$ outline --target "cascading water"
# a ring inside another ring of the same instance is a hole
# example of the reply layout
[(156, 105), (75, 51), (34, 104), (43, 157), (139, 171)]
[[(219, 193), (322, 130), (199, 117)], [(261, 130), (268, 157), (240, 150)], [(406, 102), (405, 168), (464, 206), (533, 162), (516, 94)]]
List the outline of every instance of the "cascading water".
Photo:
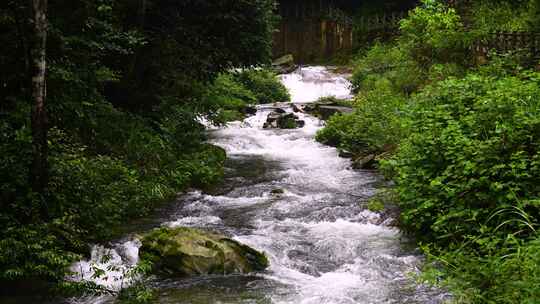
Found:
[(291, 95), (292, 102), (299, 103), (303, 103), (312, 102), (321, 97), (333, 96), (342, 99), (347, 99), (352, 97), (351, 92), (351, 83), (342, 75), (332, 73), (328, 68), (317, 66), (319, 67), (307, 67), (301, 68), (293, 73), (284, 75), (281, 76), (282, 83), (287, 87)]
[[(417, 272), (421, 259), (416, 253), (402, 249), (404, 242), (398, 229), (389, 225), (377, 214), (366, 210), (364, 206), (367, 199), (375, 193), (379, 178), (374, 172), (350, 170), (350, 161), (339, 157), (334, 148), (324, 146), (314, 141), (315, 132), (322, 127), (322, 121), (302, 113), (296, 114), (307, 123), (303, 128), (291, 130), (264, 130), (262, 126), (267, 116), (277, 105), (264, 105), (259, 107), (257, 114), (241, 122), (230, 123), (227, 127), (211, 131), (212, 142), (227, 150), (226, 181), (220, 188), (211, 194), (193, 192), (182, 196), (169, 214), (163, 220), (163, 225), (201, 227), (222, 232), (267, 254), (270, 260), (270, 268), (265, 272), (251, 275), (211, 276), (183, 279), (156, 279), (153, 284), (157, 287), (158, 303), (362, 303), (442, 303), (447, 295), (439, 291), (415, 285), (409, 274)], [(293, 102), (308, 102), (324, 96), (350, 97), (350, 83), (344, 78), (329, 72), (324, 67), (305, 67), (291, 74), (282, 76), (282, 81), (292, 93)], [(108, 278), (96, 282), (116, 290), (127, 282), (121, 276), (136, 263), (139, 244), (134, 240), (119, 242), (114, 250), (96, 246), (91, 260), (78, 263), (73, 270), (79, 272), (79, 278), (92, 279), (94, 265), (110, 269)], [(94, 298), (84, 302), (103, 303), (112, 299)], [(277, 106), (291, 112), (289, 103)]]

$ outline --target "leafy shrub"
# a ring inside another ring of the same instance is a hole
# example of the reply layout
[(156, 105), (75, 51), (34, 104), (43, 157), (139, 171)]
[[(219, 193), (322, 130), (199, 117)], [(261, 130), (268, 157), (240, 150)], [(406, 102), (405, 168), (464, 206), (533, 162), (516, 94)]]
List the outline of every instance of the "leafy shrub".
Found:
[(435, 63), (445, 63), (450, 62), (467, 63), (468, 53), (468, 47), (471, 41), (470, 35), (465, 31), (460, 17), (455, 10), (450, 8), (436, 0), (423, 0), (422, 5), (414, 9), (407, 18), (403, 19), (400, 24), (401, 35), (399, 39), (401, 45), (415, 61), (425, 68)]
[(64, 239), (65, 237), (72, 238), (71, 233), (73, 231), (66, 230), (64, 225), (57, 221), (45, 225), (33, 224), (4, 226), (0, 234), (0, 280), (5, 282), (14, 281), (31, 278), (37, 278), (58, 281), (64, 278), (66, 268), (70, 265), (77, 255), (66, 250), (70, 246), (69, 242)]
[(152, 288), (150, 288), (143, 283), (139, 283), (131, 286), (120, 291), (118, 301), (121, 304), (145, 304), (152, 303), (156, 297)]
[(435, 257), (430, 254), (430, 250), (424, 247), (424, 251), (428, 254), (429, 259), (432, 263), (424, 269), (423, 278), (433, 282), (438, 281), (451, 290), (456, 303), (486, 304), (493, 304), (536, 303), (540, 295), (540, 244), (540, 240), (538, 236), (529, 241), (523, 241), (509, 235), (507, 240), (497, 240), (494, 247), (487, 253), (478, 254), (465, 244), (460, 248), (442, 252), (438, 251)]
[(380, 212), (384, 210), (385, 208), (384, 203), (381, 201), (377, 199), (371, 199), (368, 201), (367, 208), (368, 210), (374, 212)]
[(285, 102), (290, 101), (290, 96), (287, 90), (274, 73), (270, 71), (262, 69), (249, 69), (241, 72), (236, 75), (238, 79), (246, 88), (252, 92), (258, 104), (263, 104), (277, 102)]
[(197, 151), (191, 154), (187, 155), (187, 157), (179, 161), (177, 166), (178, 170), (189, 173), (190, 186), (201, 188), (206, 188), (217, 183), (222, 179), (224, 171), (223, 172), (223, 167), (226, 157), (226, 153), (222, 148), (209, 144), (201, 146)]
[(358, 92), (376, 89), (377, 82), (386, 79), (391, 84), (394, 91), (408, 94), (416, 91), (424, 80), (424, 73), (417, 64), (403, 49), (396, 45), (376, 43), (373, 47), (368, 50), (365, 55), (356, 60), (352, 80), (354, 90)]
[[(182, 121), (175, 119), (185, 114), (182, 110), (174, 107), (160, 122), (154, 122), (154, 128), (148, 119), (122, 112), (111, 107), (103, 106), (92, 119), (96, 119), (95, 130), (90, 129), (94, 125), (85, 125), (110, 153), (98, 154), (97, 148), (89, 149), (81, 140), (95, 141), (81, 135), (80, 130), (73, 130), (69, 133), (57, 127), (52, 128), (49, 133), (49, 148), (50, 178), (45, 198), (34, 193), (28, 187), (28, 170), (31, 159), (31, 146), (30, 131), (17, 113), (12, 111), (0, 125), (0, 150), (3, 155), (0, 167), (6, 169), (1, 171), (1, 206), (0, 223), (3, 228), (0, 234), (0, 279), (9, 281), (37, 278), (57, 282), (63, 279), (68, 265), (80, 254), (86, 254), (88, 242), (99, 241), (112, 236), (120, 224), (130, 218), (147, 214), (157, 203), (173, 198), (177, 192), (191, 186), (205, 187), (220, 180), (223, 174), (224, 151), (220, 148), (202, 143), (202, 126), (185, 127), (194, 120)], [(183, 129), (186, 134), (193, 133), (190, 144), (184, 143)], [(110, 126), (111, 130), (100, 129), (102, 124)], [(116, 124), (106, 121), (112, 117), (116, 117)], [(118, 134), (116, 142), (108, 134)], [(48, 220), (38, 220), (45, 214)], [(129, 132), (124, 133), (122, 128), (128, 128)]]
[(531, 5), (524, 4), (523, 1), (499, 1), (495, 2), (486, 0), (472, 2), (472, 9), (474, 13), (472, 16), (472, 28), (480, 35), (498, 31), (524, 31), (529, 29), (530, 12)]
[(529, 3), (529, 21), (528, 19), (529, 26), (529, 30), (537, 32), (540, 31), (540, 1), (536, 0), (530, 0)]
[(427, 76), (428, 82), (432, 83), (444, 80), (450, 77), (462, 77), (465, 73), (465, 69), (461, 66), (455, 63), (447, 63), (445, 64), (435, 64), (430, 67), (428, 73), (428, 78)]
[(209, 118), (220, 125), (228, 121), (241, 120), (243, 117), (243, 110), (247, 105), (257, 103), (255, 95), (252, 91), (247, 88), (230, 73), (225, 73), (220, 75), (208, 89), (204, 97), (212, 101), (216, 107), (216, 111), (210, 113)]
[[(382, 162), (382, 173), (396, 181), (402, 227), (419, 239), (430, 262), (424, 277), (435, 283), (443, 281), (459, 303), (536, 303), (540, 295), (539, 236), (536, 230), (540, 222), (540, 74), (520, 68), (526, 57), (519, 52), (504, 54), (490, 54), (490, 63), (466, 74), (470, 61), (468, 47), (473, 39), (496, 23), (495, 17), (504, 12), (503, 25), (514, 29), (516, 18), (523, 18), (525, 1), (518, 4), (505, 1), (473, 3), (484, 7), (473, 19), (473, 31), (467, 34), (457, 13), (436, 1), (426, 0), (401, 23), (402, 36), (393, 45), (376, 44), (356, 61), (353, 83), (358, 93), (355, 112), (349, 115), (333, 116), (317, 135), (318, 140), (358, 154), (383, 152), (397, 147), (397, 154)], [(380, 206), (376, 196), (368, 206), (377, 210)], [(510, 16), (509, 8), (520, 6), (515, 16)], [(520, 28), (529, 19), (518, 20)], [(488, 15), (493, 20), (480, 20)]]
[(378, 89), (358, 95), (355, 104), (355, 110), (352, 114), (334, 115), (327, 122), (326, 126), (317, 133), (316, 139), (322, 143), (334, 146), (359, 154), (378, 153), (393, 149), (399, 142), (405, 132), (401, 124), (402, 108), (405, 104), (405, 99), (400, 95), (394, 93), (388, 80), (382, 80), (376, 84)]
[(507, 233), (518, 233), (526, 237), (529, 230), (523, 221), (515, 220), (514, 208), (528, 214), (535, 226), (539, 218), (540, 178), (540, 75), (524, 73), (520, 77), (510, 76), (499, 78), (471, 74), (463, 79), (449, 79), (427, 88), (415, 98), (411, 111), (410, 134), (402, 143), (393, 164), (396, 168), (402, 209), (402, 223), (421, 238), (445, 245), (479, 235), (489, 227), (498, 227), (497, 231), (503, 239)]

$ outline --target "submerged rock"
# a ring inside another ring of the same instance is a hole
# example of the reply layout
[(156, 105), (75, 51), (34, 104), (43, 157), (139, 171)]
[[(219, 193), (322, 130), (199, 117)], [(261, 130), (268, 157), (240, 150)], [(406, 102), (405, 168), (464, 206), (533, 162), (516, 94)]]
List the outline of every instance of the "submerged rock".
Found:
[(164, 274), (175, 276), (192, 276), (208, 274), (218, 274), (247, 273), (264, 270), (269, 264), (268, 260), (264, 254), (250, 247), (219, 234), (203, 231), (198, 229), (181, 227), (179, 228), (158, 228), (145, 235), (142, 239), (142, 245), (140, 249), (140, 255), (143, 261), (148, 261), (152, 263), (154, 271)]

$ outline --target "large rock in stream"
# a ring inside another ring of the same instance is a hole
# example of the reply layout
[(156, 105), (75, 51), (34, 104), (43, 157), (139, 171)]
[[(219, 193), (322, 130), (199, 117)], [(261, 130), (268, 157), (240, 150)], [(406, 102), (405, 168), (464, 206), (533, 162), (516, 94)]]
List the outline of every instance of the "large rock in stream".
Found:
[(294, 63), (294, 58), (292, 54), (288, 54), (274, 60), (272, 63), (272, 69), (278, 74), (287, 74), (292, 72), (297, 69), (298, 66)]
[(305, 126), (305, 121), (301, 120), (293, 113), (288, 113), (281, 109), (277, 109), (269, 114), (266, 121), (263, 126), (264, 129), (272, 128), (289, 129), (301, 128)]
[(220, 274), (247, 273), (264, 270), (269, 264), (268, 260), (264, 254), (250, 247), (219, 234), (203, 231), (198, 229), (182, 227), (178, 228), (158, 228), (145, 235), (142, 239), (142, 245), (140, 249), (140, 255), (143, 261), (148, 261), (152, 263), (154, 271), (171, 276), (192, 276), (208, 274)]

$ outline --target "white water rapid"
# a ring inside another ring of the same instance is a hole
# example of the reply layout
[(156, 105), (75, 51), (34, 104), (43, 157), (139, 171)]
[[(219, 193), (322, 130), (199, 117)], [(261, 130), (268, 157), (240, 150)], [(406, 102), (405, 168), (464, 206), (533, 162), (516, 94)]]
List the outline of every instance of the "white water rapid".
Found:
[[(251, 275), (215, 276), (186, 279), (155, 279), (153, 284), (157, 289), (157, 303), (279, 303), (285, 304), (408, 303), (442, 303), (447, 296), (439, 291), (416, 285), (410, 274), (417, 273), (422, 258), (412, 249), (407, 250), (401, 233), (380, 215), (366, 210), (365, 204), (381, 182), (375, 172), (351, 170), (350, 160), (338, 157), (337, 150), (317, 143), (313, 138), (323, 124), (319, 119), (302, 113), (297, 113), (306, 123), (303, 128), (291, 130), (262, 129), (267, 116), (276, 106), (292, 112), (289, 104), (259, 106), (257, 114), (241, 122), (230, 123), (227, 127), (210, 131), (211, 141), (227, 150), (226, 181), (219, 190), (210, 194), (194, 192), (183, 195), (174, 206), (169, 208), (162, 219), (162, 225), (199, 227), (217, 230), (266, 253), (270, 260), (268, 271)], [(350, 97), (350, 84), (344, 77), (333, 74), (323, 67), (304, 67), (291, 74), (282, 76), (282, 80), (291, 92), (293, 102), (310, 102), (322, 96)], [(109, 250), (96, 245), (91, 261), (82, 261), (73, 267), (80, 278), (92, 279), (92, 265), (110, 269), (108, 278), (94, 281), (116, 291), (127, 281), (121, 276), (137, 262), (138, 243), (127, 238)], [(87, 303), (108, 303), (112, 298), (83, 299)], [(274, 189), (283, 190), (284, 194), (271, 194)], [(102, 260), (106, 254), (111, 258)]]

